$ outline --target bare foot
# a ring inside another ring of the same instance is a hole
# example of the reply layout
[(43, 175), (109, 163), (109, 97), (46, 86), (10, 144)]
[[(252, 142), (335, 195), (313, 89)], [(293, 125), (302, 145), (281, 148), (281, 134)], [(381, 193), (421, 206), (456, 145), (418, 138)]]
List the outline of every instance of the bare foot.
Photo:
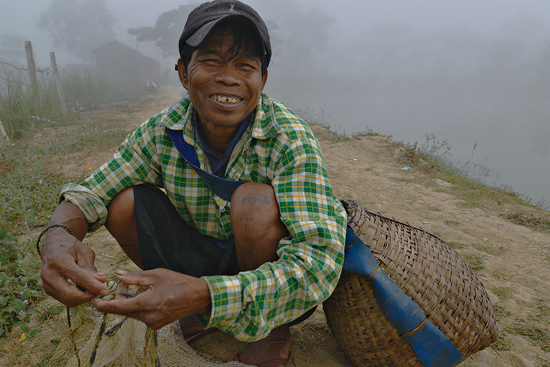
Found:
[(278, 367), (284, 367), (288, 361), (290, 355), (293, 342), (291, 333), (288, 325), (283, 325), (274, 329), (273, 329), (267, 337), (258, 341), (250, 343), (246, 348), (242, 354), (237, 357), (239, 361), (246, 364), (257, 365), (261, 365), (270, 361), (274, 361), (278, 360), (283, 363), (277, 365), (273, 364), (269, 364), (269, 366)]
[(215, 328), (205, 330), (203, 326), (197, 321), (194, 315), (189, 316), (178, 320), (183, 335), (185, 340), (190, 344), (195, 341), (196, 341), (212, 332), (219, 330)]

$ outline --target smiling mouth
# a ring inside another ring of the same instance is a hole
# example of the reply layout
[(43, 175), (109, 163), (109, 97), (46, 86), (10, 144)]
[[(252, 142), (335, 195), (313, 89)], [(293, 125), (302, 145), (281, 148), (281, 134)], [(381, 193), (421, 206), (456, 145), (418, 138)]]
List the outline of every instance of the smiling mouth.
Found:
[(227, 104), (236, 104), (242, 100), (240, 97), (229, 96), (217, 95), (214, 95), (210, 96), (210, 98), (217, 102)]

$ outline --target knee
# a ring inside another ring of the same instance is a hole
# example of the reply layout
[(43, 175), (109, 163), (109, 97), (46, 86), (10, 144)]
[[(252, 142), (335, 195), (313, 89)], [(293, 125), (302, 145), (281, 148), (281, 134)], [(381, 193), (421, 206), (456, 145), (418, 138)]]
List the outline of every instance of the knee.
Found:
[(245, 221), (251, 217), (255, 217), (261, 214), (262, 218), (267, 216), (279, 218), (279, 210), (274, 191), (272, 187), (266, 184), (258, 183), (247, 183), (238, 187), (233, 194), (231, 201), (231, 220)]
[(117, 239), (119, 243), (132, 243), (130, 241), (135, 241), (133, 234), (135, 232), (136, 220), (134, 209), (134, 191), (133, 187), (130, 187), (116, 195), (107, 208), (108, 213), (105, 225), (111, 234)]
[(277, 260), (276, 251), (280, 240), (289, 234), (281, 219), (279, 208), (273, 188), (267, 184), (255, 183), (248, 183), (240, 186), (233, 195), (231, 203), (231, 221), (233, 228), (238, 259), (241, 270), (253, 269), (265, 262)]
[(111, 233), (118, 233), (117, 229), (126, 228), (133, 222), (135, 227), (134, 197), (133, 186), (124, 190), (114, 197), (108, 207), (108, 216), (105, 225)]
[(251, 236), (272, 229), (274, 225), (281, 224), (279, 208), (277, 202), (273, 188), (269, 185), (260, 183), (248, 183), (240, 186), (234, 193), (231, 202), (231, 221), (236, 236)]

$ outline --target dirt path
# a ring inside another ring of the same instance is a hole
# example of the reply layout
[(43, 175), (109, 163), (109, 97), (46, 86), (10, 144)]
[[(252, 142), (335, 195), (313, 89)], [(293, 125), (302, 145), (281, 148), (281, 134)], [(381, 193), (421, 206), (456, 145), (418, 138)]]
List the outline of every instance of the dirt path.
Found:
[[(452, 187), (444, 182), (433, 182), (420, 172), (402, 170), (396, 158), (399, 146), (387, 138), (375, 136), (364, 136), (346, 140), (339, 139), (327, 129), (315, 125), (311, 127), (321, 143), (335, 192), (339, 198), (357, 200), (364, 206), (424, 228), (454, 245), (461, 256), (476, 260), (476, 273), (489, 291), (496, 310), (502, 337), (497, 344), (471, 357), (462, 365), (481, 367), (513, 366), (536, 367), (550, 366), (550, 351), (545, 351), (531, 339), (525, 336), (543, 330), (538, 335), (549, 346), (550, 331), (550, 235), (512, 224), (490, 210), (467, 207), (452, 194)], [(352, 366), (327, 327), (323, 312), (319, 309), (313, 317), (292, 329), (295, 342), (289, 366), (303, 367), (308, 366), (325, 367)], [(173, 103), (181, 96), (181, 89), (170, 87), (145, 103), (133, 104), (127, 108), (121, 108), (118, 113), (123, 114), (129, 128), (136, 126), (150, 116)], [(120, 253), (114, 241), (106, 231), (100, 231), (88, 237), (87, 241), (96, 252), (99, 270), (109, 274), (119, 267), (129, 269), (131, 264), (121, 261)], [(194, 347), (227, 360), (242, 348), (242, 344), (234, 342), (225, 334), (215, 333), (198, 342)], [(74, 161), (68, 169), (81, 171), (86, 167), (96, 168), (111, 155), (111, 151)]]

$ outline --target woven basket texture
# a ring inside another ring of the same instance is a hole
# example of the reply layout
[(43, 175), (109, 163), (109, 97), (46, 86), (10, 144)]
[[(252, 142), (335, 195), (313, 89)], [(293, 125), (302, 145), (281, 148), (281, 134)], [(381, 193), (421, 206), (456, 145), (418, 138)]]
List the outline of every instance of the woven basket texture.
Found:
[[(454, 249), (436, 236), (422, 229), (381, 214), (371, 212), (354, 201), (342, 201), (348, 214), (348, 224), (369, 247), (386, 273), (424, 312), (429, 320), (443, 332), (465, 357), (485, 348), (497, 339), (498, 330), (495, 316), (486, 290), (470, 268)], [(344, 271), (334, 292), (324, 305), (328, 325), (348, 357), (358, 366), (422, 366), (412, 348), (392, 325), (375, 299), (368, 277)]]

